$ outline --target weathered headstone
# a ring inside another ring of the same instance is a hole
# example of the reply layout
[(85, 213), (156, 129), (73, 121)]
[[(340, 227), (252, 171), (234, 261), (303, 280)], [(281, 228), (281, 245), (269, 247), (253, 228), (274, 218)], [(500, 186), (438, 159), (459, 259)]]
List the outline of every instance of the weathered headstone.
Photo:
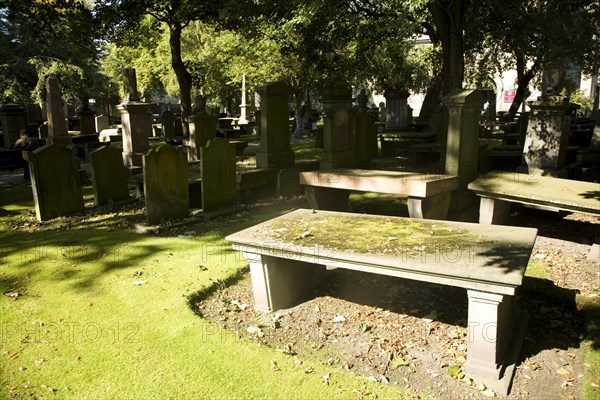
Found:
[(138, 172), (142, 164), (142, 156), (149, 150), (149, 142), (148, 137), (152, 135), (152, 120), (148, 113), (150, 108), (150, 104), (139, 101), (139, 95), (137, 91), (135, 72), (134, 68), (126, 68), (124, 76), (124, 81), (125, 101), (116, 107), (121, 116), (122, 126), (123, 156), (124, 164), (132, 174)]
[(27, 128), (27, 119), (26, 108), (18, 104), (12, 103), (7, 103), (0, 111), (0, 117), (1, 125), (3, 128), (3, 147), (7, 149), (11, 148), (19, 138), (19, 134), (22, 130)]
[(481, 111), (486, 99), (484, 95), (478, 90), (457, 90), (444, 97), (443, 102), (448, 111), (448, 126), (445, 156), (445, 174), (458, 176), (459, 189), (452, 192), (452, 196), (449, 214), (450, 219), (464, 219), (470, 211), (478, 210), (478, 198), (467, 189), (467, 185), (478, 177), (479, 137), (479, 130)]
[(216, 134), (216, 129), (217, 117), (206, 112), (206, 101), (202, 96), (198, 96), (195, 101), (193, 109), (194, 114), (186, 118), (186, 122), (189, 124), (189, 129), (190, 135), (188, 159), (190, 161), (196, 161), (200, 159), (201, 155), (201, 149), (206, 145), (208, 141), (215, 138)]
[(357, 99), (358, 107), (354, 119), (354, 146), (356, 153), (356, 162), (360, 165), (368, 164), (372, 161), (372, 156), (377, 147), (377, 129), (370, 114), (369, 109), (366, 105), (368, 98), (364, 90), (359, 93)]
[(162, 134), (164, 138), (169, 139), (175, 139), (175, 116), (173, 112), (169, 110), (166, 110), (161, 113), (162, 125)]
[(95, 116), (96, 112), (88, 107), (84, 105), (83, 107), (77, 109), (77, 114), (79, 118), (80, 124), (80, 135), (89, 135), (99, 133), (96, 131), (95, 120)]
[(179, 219), (189, 217), (189, 197), (188, 176), (186, 155), (178, 148), (169, 144), (165, 144), (151, 150), (143, 156), (144, 194), (146, 205), (146, 219), (148, 225), (155, 225), (166, 219)]
[(96, 132), (101, 133), (104, 129), (108, 129), (110, 126), (109, 121), (109, 117), (106, 115), (101, 114), (95, 117), (95, 122)]
[(407, 99), (409, 96), (409, 92), (397, 85), (396, 87), (385, 91), (386, 105), (386, 128), (391, 130), (406, 129), (408, 125), (407, 106)]
[(68, 133), (68, 128), (64, 110), (64, 102), (62, 98), (61, 89), (58, 80), (54, 75), (50, 75), (46, 81), (46, 103), (48, 126), (48, 134), (47, 143), (65, 146), (72, 144), (72, 140)]
[(523, 159), (529, 173), (539, 173), (559, 177), (565, 177), (567, 173), (564, 169), (566, 153), (568, 145), (569, 128), (571, 119), (569, 113), (572, 107), (570, 103), (566, 101), (560, 96), (542, 95), (536, 101), (527, 103), (531, 110), (523, 151)]
[(94, 192), (95, 204), (99, 205), (126, 199), (129, 198), (129, 192), (126, 174), (122, 159), (122, 154), (120, 149), (108, 146), (104, 146), (89, 153), (93, 188)]
[(48, 144), (31, 152), (23, 151), (23, 158), (29, 162), (33, 194), (37, 219), (43, 221), (80, 212), (85, 208), (79, 180), (78, 165), (73, 148)]
[(204, 212), (210, 211), (215, 209), (233, 204), (237, 198), (236, 181), (235, 152), (233, 148), (226, 139), (220, 138), (216, 138), (209, 141), (206, 146), (201, 148), (201, 171), (202, 193), (202, 208)]
[(353, 134), (352, 101), (352, 91), (344, 80), (334, 79), (327, 82), (322, 93), (322, 100), (324, 115), (323, 133), (324, 139), (324, 151), (320, 166), (323, 169), (354, 167), (356, 163), (354, 151)]
[(294, 153), (291, 149), (289, 133), (288, 100), (290, 89), (282, 82), (274, 82), (257, 87), (256, 91), (258, 92), (261, 98), (260, 129), (261, 134), (260, 145), (260, 150), (256, 157), (256, 161), (257, 167), (263, 169), (284, 167), (293, 165), (295, 160)]

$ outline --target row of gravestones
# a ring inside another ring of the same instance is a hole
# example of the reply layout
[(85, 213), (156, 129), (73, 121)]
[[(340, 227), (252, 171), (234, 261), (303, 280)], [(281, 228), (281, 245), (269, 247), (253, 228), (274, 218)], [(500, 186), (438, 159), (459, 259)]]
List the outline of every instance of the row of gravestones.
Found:
[[(37, 219), (42, 221), (83, 211), (85, 207), (79, 177), (79, 165), (73, 148), (54, 145), (46, 145), (32, 152), (23, 152), (23, 156), (29, 163), (33, 194)], [(187, 156), (180, 148), (166, 144), (148, 152), (143, 157), (144, 190), (146, 205), (146, 218), (149, 225), (158, 223), (165, 219), (184, 218), (189, 215), (190, 204)], [(201, 204), (203, 211), (209, 211), (235, 202), (237, 198), (235, 163), (235, 153), (233, 147), (224, 139), (217, 138), (208, 142), (206, 147), (202, 148), (200, 186), (195, 182), (194, 187), (201, 190)], [(95, 204), (99, 205), (129, 199), (129, 189), (121, 151), (107, 145), (90, 153), (90, 158)]]

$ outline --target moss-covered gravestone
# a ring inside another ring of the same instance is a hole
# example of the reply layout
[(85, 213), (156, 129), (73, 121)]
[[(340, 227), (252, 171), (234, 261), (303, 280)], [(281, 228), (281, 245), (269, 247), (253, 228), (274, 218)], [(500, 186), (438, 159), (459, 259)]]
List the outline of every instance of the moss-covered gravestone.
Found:
[(187, 162), (186, 155), (179, 148), (166, 144), (151, 150), (143, 156), (144, 193), (146, 204), (146, 219), (148, 225), (158, 224), (164, 219), (177, 219), (186, 218), (189, 214), (189, 195)]
[(122, 154), (120, 149), (108, 146), (104, 146), (90, 153), (90, 159), (92, 179), (95, 201), (96, 205), (106, 204), (111, 201), (117, 201), (129, 198), (129, 192), (126, 174), (122, 159)]
[(219, 137), (209, 141), (206, 146), (201, 149), (201, 171), (202, 193), (202, 208), (204, 212), (235, 203), (237, 199), (235, 162), (235, 152), (233, 146), (226, 140)]
[(37, 219), (43, 221), (80, 212), (85, 208), (79, 180), (77, 159), (72, 149), (61, 146), (48, 144), (37, 149), (32, 152), (23, 151), (23, 158), (29, 162), (32, 187)]

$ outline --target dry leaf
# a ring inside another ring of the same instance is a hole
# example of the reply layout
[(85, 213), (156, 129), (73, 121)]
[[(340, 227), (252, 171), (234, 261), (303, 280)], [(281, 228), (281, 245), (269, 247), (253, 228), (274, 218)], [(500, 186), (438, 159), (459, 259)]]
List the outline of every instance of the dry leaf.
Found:
[(39, 365), (37, 366), (44, 364), (44, 359), (42, 358), (40, 359), (38, 359), (34, 361), (35, 365)]

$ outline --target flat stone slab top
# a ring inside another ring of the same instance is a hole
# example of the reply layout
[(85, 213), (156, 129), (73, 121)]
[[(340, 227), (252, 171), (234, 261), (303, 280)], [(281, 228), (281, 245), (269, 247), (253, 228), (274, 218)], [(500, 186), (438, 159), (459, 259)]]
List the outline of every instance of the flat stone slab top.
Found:
[(351, 269), (430, 282), (507, 295), (512, 295), (521, 283), (537, 233), (537, 229), (505, 226), (494, 226), (469, 223), (439, 221), (337, 212), (301, 209), (228, 236), (226, 240), (232, 242), (234, 248), (249, 253), (303, 261), (317, 264)]
[(567, 211), (572, 211), (600, 215), (600, 184), (596, 183), (550, 177), (537, 174), (528, 174), (509, 172), (493, 171), (469, 183), (468, 189), (482, 197), (513, 202), (551, 207)]
[(391, 194), (400, 194), (417, 197), (429, 197), (436, 194), (450, 191), (458, 188), (458, 177), (450, 175), (432, 174), (425, 174), (413, 172), (405, 172), (378, 170), (356, 169), (334, 169), (323, 171), (309, 171), (300, 173), (300, 183), (304, 185), (340, 189)]
[(256, 310), (270, 312), (290, 307), (305, 299), (320, 282), (327, 269), (336, 267), (466, 288), (468, 301), (468, 338), (467, 359), (462, 368), (472, 379), (505, 396), (510, 388), (524, 335), (527, 317), (521, 313), (515, 301), (514, 295), (522, 280), (537, 233), (537, 229), (503, 226), (429, 220), (300, 209), (226, 237), (236, 250), (241, 250), (249, 264)]

